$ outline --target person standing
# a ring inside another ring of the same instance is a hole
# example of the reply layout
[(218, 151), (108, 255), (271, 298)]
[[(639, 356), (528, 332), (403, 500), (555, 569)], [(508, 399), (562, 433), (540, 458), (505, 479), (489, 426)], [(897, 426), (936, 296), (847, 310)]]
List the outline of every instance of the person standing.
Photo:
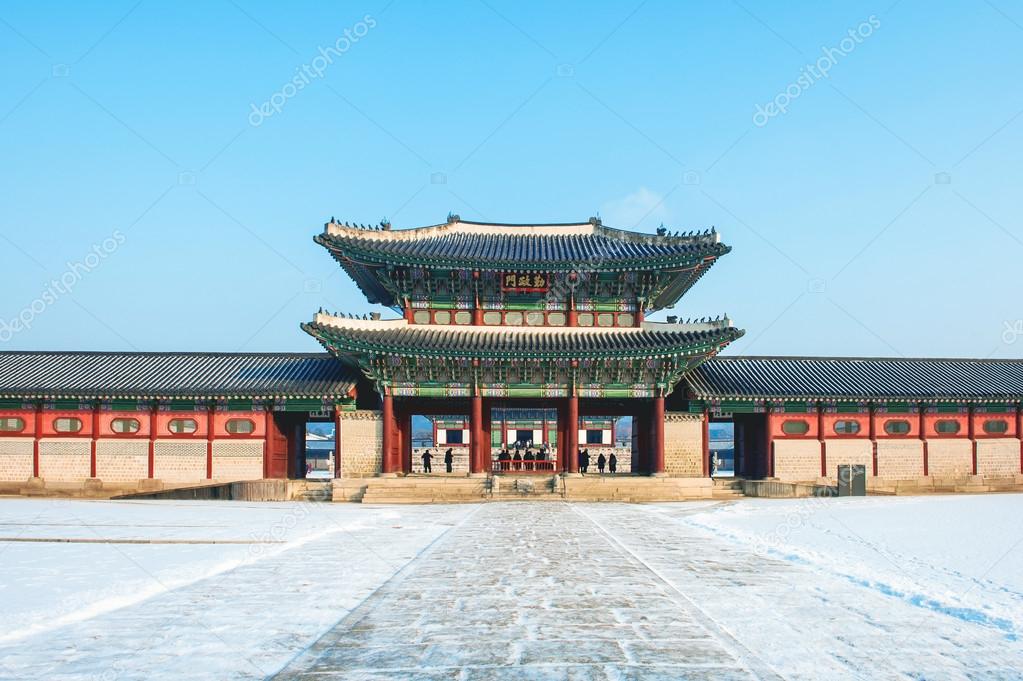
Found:
[(523, 459), (525, 463), (525, 470), (533, 471), (533, 467), (534, 455), (532, 450), (527, 447)]
[(582, 455), (580, 467), (582, 473), (587, 473), (590, 461), (590, 457), (588, 449), (584, 449)]
[(602, 451), (597, 458), (597, 465), (599, 473), (603, 475), (606, 463), (606, 457)]
[(423, 469), (424, 473), (431, 473), (432, 471), (431, 463), (433, 456), (430, 450), (425, 450), (421, 457), (423, 464)]
[(522, 463), (522, 458), (520, 453), (517, 448), (512, 458), (513, 465), (513, 469), (517, 471), (521, 469)]
[(444, 457), (444, 461), (447, 473), (452, 473), (453, 457), (453, 451), (450, 447), (445, 453)]
[(614, 452), (612, 451), (609, 457), (608, 462), (609, 474), (615, 474), (617, 470), (617, 458)]

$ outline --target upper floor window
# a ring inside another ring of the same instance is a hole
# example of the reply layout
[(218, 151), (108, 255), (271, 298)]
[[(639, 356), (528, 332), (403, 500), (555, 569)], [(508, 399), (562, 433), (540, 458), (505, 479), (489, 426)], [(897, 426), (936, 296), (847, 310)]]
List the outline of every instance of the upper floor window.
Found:
[(523, 323), (523, 313), (519, 311), (513, 311), (511, 312), (507, 312), (505, 316), (505, 324), (513, 326), (521, 326)]
[(429, 310), (418, 310), (413, 313), (413, 319), (414, 323), (419, 324), (429, 324), (431, 320), (431, 316)]
[(988, 420), (983, 423), (983, 429), (985, 433), (992, 434), (1003, 434), (1007, 433), (1009, 429), (1009, 423), (1005, 420), (997, 419), (995, 420)]
[(186, 418), (176, 418), (178, 419), (173, 419), (168, 422), (168, 429), (171, 433), (178, 434), (191, 434), (196, 432), (198, 428), (197, 420)]
[(959, 432), (961, 428), (961, 424), (957, 420), (943, 419), (935, 422), (934, 427), (936, 432), (940, 434), (955, 434)]
[(54, 430), (59, 433), (76, 433), (82, 430), (83, 424), (81, 419), (73, 417), (61, 417), (54, 419), (53, 424)]
[(255, 425), (253, 421), (249, 419), (236, 418), (227, 420), (225, 428), (228, 433), (237, 435), (244, 434), (249, 434), (253, 433), (255, 429)]
[(138, 419), (132, 418), (116, 418), (111, 421), (111, 429), (114, 433), (125, 434), (137, 433), (140, 429), (140, 423)]
[(502, 321), (501, 313), (497, 311), (486, 311), (483, 315), (483, 323), (486, 325), (500, 325)]
[(804, 435), (808, 433), (810, 429), (809, 423), (804, 420), (787, 420), (782, 423), (782, 433), (789, 435)]
[(905, 420), (889, 420), (885, 422), (884, 427), (885, 432), (890, 435), (905, 435), (910, 433), (911, 429), (911, 425), (909, 421)]
[(854, 435), (860, 431), (860, 423), (855, 420), (839, 420), (834, 423), (834, 430), (836, 434), (843, 435)]
[(451, 323), (451, 312), (444, 310), (446, 311), (437, 311), (434, 315), (434, 322), (437, 324), (441, 324), (446, 325)]
[(561, 312), (551, 312), (547, 314), (548, 325), (553, 326), (565, 326), (567, 322), (567, 318), (565, 313)]
[(594, 313), (583, 312), (578, 314), (577, 318), (577, 322), (578, 326), (586, 327), (590, 327), (594, 325)]
[(455, 324), (460, 325), (468, 325), (472, 324), (472, 313), (464, 310), (455, 312), (454, 316), (454, 320)]
[(19, 432), (23, 430), (25, 426), (25, 422), (23, 419), (16, 417), (7, 417), (5, 418), (0, 418), (0, 432)]

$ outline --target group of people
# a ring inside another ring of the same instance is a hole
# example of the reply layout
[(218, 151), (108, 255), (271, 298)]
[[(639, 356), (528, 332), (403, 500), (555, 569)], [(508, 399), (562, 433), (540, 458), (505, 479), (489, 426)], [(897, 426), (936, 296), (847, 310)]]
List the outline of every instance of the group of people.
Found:
[[(431, 450), (428, 449), (420, 456), (423, 464), (423, 473), (432, 473), (432, 461), (434, 456)], [(452, 448), (448, 448), (444, 454), (444, 461), (447, 474), (452, 472), (453, 461), (454, 457)]]
[[(617, 458), (613, 450), (607, 458), (601, 451), (596, 459), (596, 465), (599, 473), (602, 475), (607, 467), (609, 473), (613, 474), (617, 472)], [(581, 473), (587, 474), (591, 459), (588, 449), (583, 449), (578, 452), (578, 465)]]
[[(548, 445), (544, 442), (535, 452), (531, 445), (527, 445), (523, 453), (517, 443), (513, 450), (507, 447), (501, 449), (497, 458), (499, 471), (515, 471), (555, 471), (555, 460)], [(617, 457), (613, 451), (607, 456), (601, 451), (595, 461), (598, 472), (604, 475), (605, 469), (612, 474), (617, 472)], [(579, 472), (586, 474), (591, 464), (591, 456), (588, 449), (582, 449), (577, 452)], [(432, 473), (432, 462), (435, 456), (431, 450), (427, 449), (421, 455), (423, 473)], [(446, 472), (451, 474), (454, 460), (453, 448), (449, 448), (444, 452), (443, 459)]]
[(554, 471), (554, 462), (548, 446), (545, 442), (534, 452), (531, 445), (527, 445), (523, 454), (517, 442), (513, 452), (507, 447), (502, 448), (497, 457), (499, 469), (503, 471), (513, 470), (542, 471)]

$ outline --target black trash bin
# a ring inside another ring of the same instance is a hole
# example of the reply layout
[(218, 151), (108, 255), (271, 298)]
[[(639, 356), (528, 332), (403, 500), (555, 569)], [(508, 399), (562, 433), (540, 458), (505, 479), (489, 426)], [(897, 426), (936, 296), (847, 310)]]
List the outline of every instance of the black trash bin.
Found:
[(840, 464), (838, 467), (838, 496), (866, 496), (866, 466), (861, 464), (854, 465), (846, 464)]

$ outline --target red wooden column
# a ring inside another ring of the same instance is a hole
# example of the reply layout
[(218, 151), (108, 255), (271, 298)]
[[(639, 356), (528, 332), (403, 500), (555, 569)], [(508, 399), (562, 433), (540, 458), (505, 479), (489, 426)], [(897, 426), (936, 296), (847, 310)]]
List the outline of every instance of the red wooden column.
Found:
[(93, 405), (91, 431), (90, 454), (90, 478), (96, 479), (97, 475), (97, 441), (99, 437), (100, 415), (100, 404), (98, 401)]
[(1016, 437), (1020, 439), (1020, 472), (1023, 473), (1023, 403), (1017, 404)]
[(705, 408), (703, 412), (702, 437), (702, 443), (703, 477), (711, 477), (710, 451), (709, 442), (709, 409)]
[(38, 479), (40, 468), (40, 440), (42, 432), (43, 414), (43, 401), (37, 403), (34, 416), (34, 429), (33, 452), (33, 477)]
[(340, 478), (342, 469), (341, 466), (341, 441), (342, 437), (341, 410), (340, 405), (335, 405), (335, 433), (334, 478)]
[(976, 476), (978, 473), (978, 443), (976, 439), (975, 426), (975, 407), (969, 406), (967, 411), (968, 417), (968, 437), (971, 441), (972, 457), (972, 475)]
[(207, 417), (207, 431), (206, 454), (206, 479), (212, 479), (213, 475), (213, 451), (214, 429), (216, 406), (215, 401), (208, 406)]
[(393, 397), (385, 388), (385, 393), (382, 398), (382, 473), (393, 473), (397, 472), (395, 452), (396, 447), (395, 442), (394, 413)]
[(470, 451), (469, 456), (471, 473), (486, 473), (487, 471), (483, 456), (483, 417), (482, 396), (475, 395), (470, 398), (471, 405), (470, 422)]
[(411, 426), (412, 414), (407, 410), (399, 409), (397, 418), (398, 436), (398, 444), (399, 448), (401, 469), (403, 473), (407, 474), (412, 472), (412, 437)]
[(660, 475), (664, 473), (665, 468), (664, 445), (664, 430), (665, 414), (664, 399), (663, 395), (658, 395), (653, 399), (652, 422), (652, 442), (651, 473), (654, 475)]
[(826, 455), (826, 445), (824, 435), (824, 421), (823, 416), (824, 412), (824, 408), (822, 404), (818, 404), (818, 417), (817, 422), (818, 437), (820, 448), (821, 477), (827, 477), (828, 473)]
[(567, 326), (572, 327), (578, 326), (578, 314), (576, 308), (574, 296), (574, 292), (572, 292), (569, 299), (567, 315)]
[(878, 477), (878, 444), (876, 434), (876, 408), (874, 404), (870, 404), (868, 408), (868, 413), (869, 423), (868, 432), (872, 450), (872, 473), (874, 477)]
[(765, 471), (768, 478), (775, 478), (775, 453), (774, 440), (772, 430), (772, 419), (771, 410), (769, 405), (765, 405), (765, 444), (764, 455), (766, 459)]
[(926, 477), (929, 473), (928, 450), (928, 443), (926, 438), (925, 421), (926, 406), (922, 402), (919, 406), (919, 436), (922, 442), (923, 454), (923, 475)]
[[(158, 401), (154, 401), (150, 412), (149, 427), (148, 460), (148, 479), (154, 478), (155, 468), (155, 447), (157, 435), (157, 419), (159, 407)], [(264, 468), (266, 465), (266, 456), (264, 462)]]
[(493, 466), (491, 449), (492, 447), (492, 407), (489, 399), (482, 400), (481, 437), (481, 456), (484, 462), (485, 470), (489, 471)]
[(579, 448), (578, 437), (579, 421), (578, 398), (574, 393), (566, 399), (565, 420), (565, 435), (566, 465), (565, 470), (571, 473), (579, 473), (579, 468), (578, 450)]

